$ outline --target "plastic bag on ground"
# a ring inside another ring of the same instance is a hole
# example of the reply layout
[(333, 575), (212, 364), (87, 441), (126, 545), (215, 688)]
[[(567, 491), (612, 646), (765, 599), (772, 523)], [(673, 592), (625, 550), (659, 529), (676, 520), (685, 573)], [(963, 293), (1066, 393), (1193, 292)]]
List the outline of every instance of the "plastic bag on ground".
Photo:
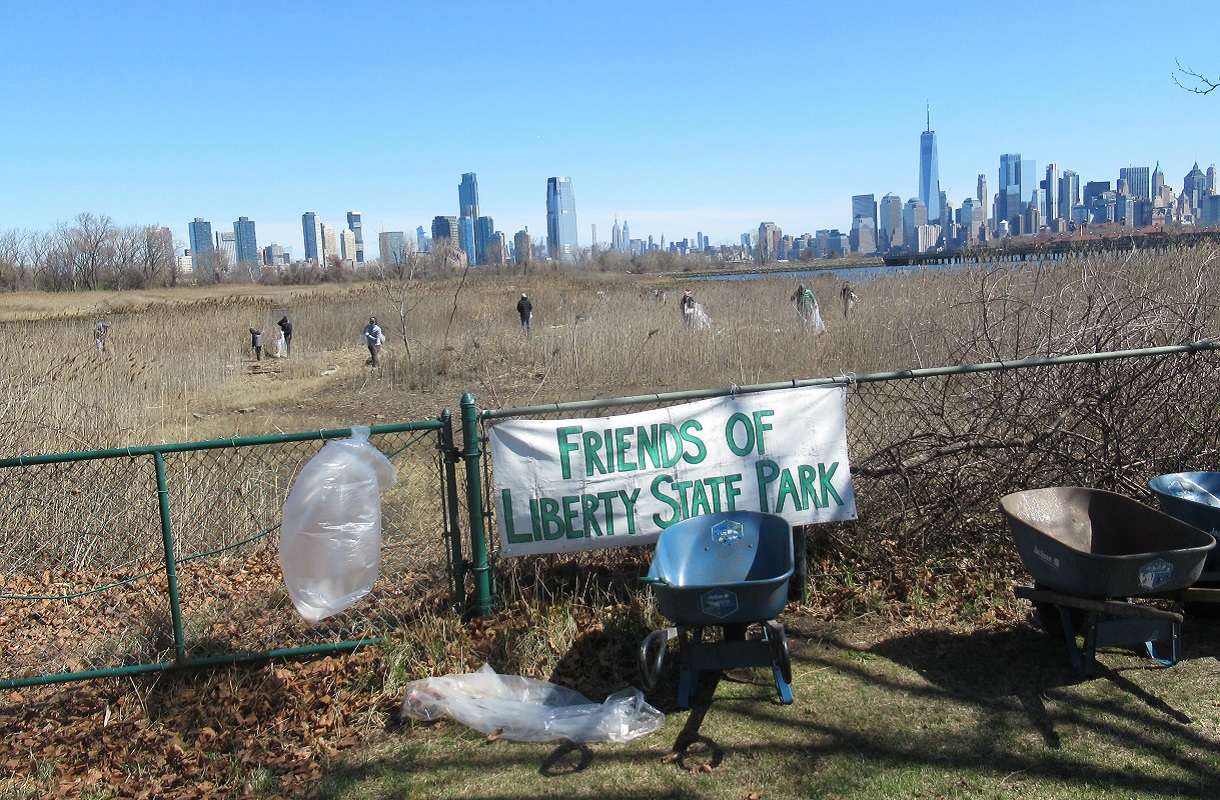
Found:
[(329, 442), (303, 467), (285, 503), (280, 530), (280, 563), (289, 597), (302, 617), (312, 623), (345, 610), (369, 592), (378, 576), (382, 538), (380, 492), (396, 483), (395, 471), (387, 457), (368, 441), (370, 428), (354, 425), (351, 438)]
[(578, 692), (552, 683), (526, 677), (501, 675), (485, 664), (478, 672), (423, 679), (408, 683), (403, 716), (423, 721), (451, 718), (487, 735), (498, 733), (501, 738), (522, 742), (567, 740), (578, 743), (605, 741), (623, 743), (658, 730), (664, 722), (664, 715), (646, 702), (642, 692), (632, 687), (613, 693), (601, 704), (593, 703)]

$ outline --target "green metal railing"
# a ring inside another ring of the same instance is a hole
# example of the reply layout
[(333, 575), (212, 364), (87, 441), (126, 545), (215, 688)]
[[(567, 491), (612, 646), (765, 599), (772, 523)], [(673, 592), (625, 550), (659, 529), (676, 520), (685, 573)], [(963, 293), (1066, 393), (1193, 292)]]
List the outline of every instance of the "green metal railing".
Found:
[(398, 483), (383, 494), (383, 552), (378, 581), (364, 602), (312, 626), (300, 619), (287, 597), (278, 568), (278, 518), (298, 472), (328, 440), (349, 436), (351, 429), (0, 459), (1, 547), (5, 555), (0, 574), (0, 630), (9, 646), (0, 676), (0, 688), (352, 649), (376, 642), (427, 603), (464, 607), (466, 565), (462, 557), (455, 449), (448, 410), (439, 419), (372, 427), (370, 439), (395, 465)]

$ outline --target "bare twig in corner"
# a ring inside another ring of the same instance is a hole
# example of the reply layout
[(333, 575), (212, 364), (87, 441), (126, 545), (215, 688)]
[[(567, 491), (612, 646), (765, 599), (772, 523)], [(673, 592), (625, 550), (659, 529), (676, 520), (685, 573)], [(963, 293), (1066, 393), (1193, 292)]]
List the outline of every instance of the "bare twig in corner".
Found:
[[(1204, 77), (1192, 69), (1182, 66), (1179, 60), (1175, 59), (1177, 70), (1172, 76), (1174, 83), (1184, 90), (1198, 94), (1205, 95), (1220, 87), (1220, 80), (1212, 80)], [(1178, 73), (1199, 84), (1194, 86), (1185, 85), (1178, 77)]]

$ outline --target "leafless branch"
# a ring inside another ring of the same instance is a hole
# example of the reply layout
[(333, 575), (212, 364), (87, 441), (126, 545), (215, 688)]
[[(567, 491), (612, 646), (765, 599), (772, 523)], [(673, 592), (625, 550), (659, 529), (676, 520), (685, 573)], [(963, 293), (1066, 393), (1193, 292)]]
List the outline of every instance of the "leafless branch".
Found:
[[(1220, 87), (1220, 80), (1213, 80), (1205, 77), (1192, 69), (1183, 66), (1179, 61), (1175, 59), (1177, 70), (1172, 76), (1173, 81), (1181, 88), (1193, 93), (1205, 95)], [(1196, 85), (1186, 85), (1179, 79), (1179, 75), (1183, 76), (1188, 82)]]

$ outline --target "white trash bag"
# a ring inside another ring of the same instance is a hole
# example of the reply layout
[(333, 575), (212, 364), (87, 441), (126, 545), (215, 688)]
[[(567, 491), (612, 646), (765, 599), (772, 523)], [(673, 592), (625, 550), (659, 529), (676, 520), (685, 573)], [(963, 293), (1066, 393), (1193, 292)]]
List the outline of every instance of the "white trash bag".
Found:
[(656, 731), (664, 724), (664, 714), (647, 703), (639, 689), (629, 688), (613, 693), (601, 704), (593, 703), (576, 691), (544, 681), (521, 676), (503, 676), (486, 664), (478, 672), (423, 679), (409, 683), (402, 711), (404, 717), (430, 722), (449, 717), (487, 735), (496, 734), (511, 741), (536, 742), (567, 740), (578, 743), (605, 741), (622, 743)]
[(351, 438), (329, 442), (302, 468), (284, 506), (280, 534), (280, 564), (289, 596), (301, 616), (312, 624), (345, 610), (369, 592), (377, 578), (382, 540), (380, 492), (396, 483), (396, 472), (387, 457), (368, 441), (370, 430), (367, 426), (353, 426)]

